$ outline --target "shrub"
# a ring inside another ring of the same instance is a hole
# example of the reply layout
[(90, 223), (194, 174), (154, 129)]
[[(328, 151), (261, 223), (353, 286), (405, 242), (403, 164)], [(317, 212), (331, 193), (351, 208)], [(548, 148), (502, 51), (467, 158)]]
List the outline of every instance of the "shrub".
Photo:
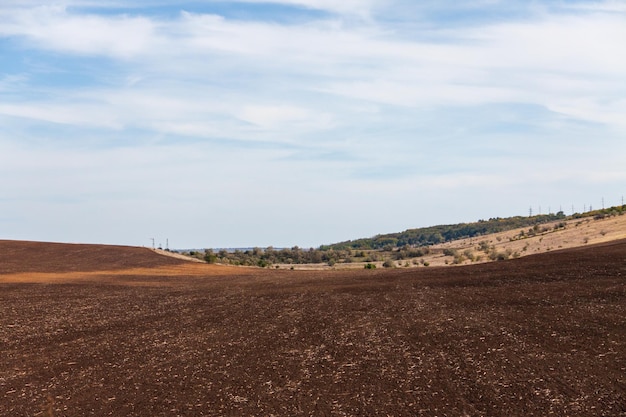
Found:
[(387, 259), (383, 264), (383, 267), (388, 268), (390, 268), (395, 267), (395, 263), (391, 260)]
[(211, 252), (206, 252), (208, 253), (205, 253), (204, 259), (206, 262), (211, 264), (216, 263), (218, 258), (217, 255)]
[(364, 269), (376, 269), (376, 265), (371, 263), (367, 263), (366, 265), (365, 263)]
[(488, 241), (484, 240), (479, 243), (479, 250), (484, 251), (482, 252), (488, 253), (490, 249), (490, 246)]
[(498, 254), (497, 252), (496, 259), (498, 261), (503, 261), (508, 259), (509, 257), (508, 253), (500, 252)]

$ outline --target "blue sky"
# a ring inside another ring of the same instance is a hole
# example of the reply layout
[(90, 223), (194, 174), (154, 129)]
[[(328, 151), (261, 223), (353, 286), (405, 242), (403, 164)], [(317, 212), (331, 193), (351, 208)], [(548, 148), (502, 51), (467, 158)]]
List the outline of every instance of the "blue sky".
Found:
[(618, 205), (626, 191), (626, 1), (428, 1), (388, 0), (178, 1), (8, 0), (0, 4), (0, 238), (70, 242), (152, 245), (150, 238), (174, 248), (272, 246), (312, 246), (417, 227), (515, 215), (562, 210)]

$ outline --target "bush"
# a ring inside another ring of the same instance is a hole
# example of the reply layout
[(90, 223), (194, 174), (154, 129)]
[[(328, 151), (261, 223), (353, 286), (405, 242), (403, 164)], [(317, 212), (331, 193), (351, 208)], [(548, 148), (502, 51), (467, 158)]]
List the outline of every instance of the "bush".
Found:
[(391, 260), (387, 260), (383, 263), (383, 267), (388, 268), (390, 268), (395, 267), (395, 263)]
[(365, 263), (364, 269), (376, 269), (376, 265), (371, 263), (367, 263), (366, 265)]
[(204, 259), (207, 263), (211, 264), (216, 263), (218, 258), (217, 255), (212, 252), (208, 251), (205, 254)]
[(506, 253), (500, 252), (498, 254), (497, 252), (496, 259), (498, 261), (503, 261), (508, 259), (509, 257), (510, 256)]
[(479, 243), (479, 245), (478, 249), (486, 253), (488, 253), (490, 249), (490, 245), (488, 241), (484, 240)]

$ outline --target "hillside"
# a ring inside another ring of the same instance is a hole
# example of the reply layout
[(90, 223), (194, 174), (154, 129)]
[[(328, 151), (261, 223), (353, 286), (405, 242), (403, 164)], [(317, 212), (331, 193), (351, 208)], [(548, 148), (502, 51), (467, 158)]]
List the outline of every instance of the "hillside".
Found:
[(409, 229), (403, 232), (378, 235), (374, 237), (347, 241), (323, 246), (323, 249), (343, 250), (348, 249), (356, 249), (365, 250), (389, 248), (400, 248), (404, 246), (427, 246), (439, 244), (461, 239), (487, 235), (524, 227), (531, 227), (559, 220), (563, 220), (567, 217), (561, 212), (557, 214), (540, 215), (529, 217), (520, 216), (505, 218), (494, 218), (487, 220), (480, 220), (476, 222), (433, 226), (413, 229)]
[(302, 269), (345, 269), (382, 267), (413, 267), (454, 265), (507, 259), (564, 248), (569, 248), (626, 237), (626, 205), (568, 216), (561, 213), (528, 217), (493, 218), (472, 223), (434, 226), (333, 244), (323, 245), (316, 249), (304, 249), (297, 247), (277, 249), (272, 247), (230, 251), (224, 249), (187, 252), (186, 254), (210, 263), (277, 268)]
[(159, 255), (147, 248), (107, 245), (55, 243), (0, 240), (0, 274), (34, 272), (43, 272), (96, 271), (104, 269), (111, 270), (116, 270), (134, 268), (151, 268), (181, 264), (182, 260)]
[(322, 246), (322, 249), (331, 249), (335, 250), (356, 249), (365, 250), (389, 248), (400, 248), (406, 246), (430, 246), (467, 238), (472, 238), (504, 232), (517, 229), (532, 228), (538, 228), (546, 224), (567, 220), (612, 217), (626, 214), (626, 206), (618, 206), (605, 209), (586, 212), (567, 216), (562, 212), (552, 214), (529, 216), (518, 216), (506, 218), (492, 218), (488, 220), (480, 220), (476, 222), (433, 226), (413, 229), (409, 229), (403, 232), (378, 235), (374, 237), (353, 240)]
[[(435, 229), (452, 231), (450, 235), (460, 230), (484, 230), (502, 230), (497, 232), (486, 234), (476, 233), (471, 237), (466, 237), (428, 246), (415, 246), (407, 245), (399, 247), (388, 244), (379, 249), (335, 249), (331, 246), (321, 248), (316, 255), (321, 260), (316, 263), (291, 264), (278, 262), (279, 268), (309, 269), (358, 269), (370, 264), (378, 267), (389, 266), (399, 268), (422, 268), (428, 266), (452, 266), (495, 261), (516, 258), (563, 249), (583, 247), (598, 243), (613, 241), (626, 238), (626, 216), (623, 211), (616, 214), (597, 214), (564, 218), (546, 222), (547, 215), (538, 223), (536, 218), (524, 219), (516, 218), (498, 219), (466, 225), (438, 226), (411, 232), (413, 234), (427, 234)], [(388, 237), (376, 237), (377, 245), (387, 241)], [(265, 253), (266, 258), (269, 264), (272, 258)], [(406, 237), (410, 233), (393, 235)], [(511, 228), (522, 223), (527, 226)], [(293, 256), (292, 252), (286, 251), (288, 256)]]
[(595, 244), (619, 240), (626, 238), (626, 216), (621, 215), (614, 216), (586, 217), (574, 218), (569, 220), (546, 223), (533, 228), (519, 228), (489, 235), (463, 239), (432, 246), (430, 254), (425, 258), (433, 265), (452, 265), (499, 260), (521, 257), (563, 249), (582, 248)]
[(126, 285), (146, 285), (146, 279), (152, 280), (150, 286), (160, 281), (162, 285), (170, 285), (176, 283), (177, 276), (226, 276), (236, 274), (244, 275), (245, 271), (238, 271), (234, 268), (195, 262), (183, 256), (140, 247), (88, 244), (74, 244), (0, 240), (0, 283), (25, 282), (35, 283), (104, 282)]

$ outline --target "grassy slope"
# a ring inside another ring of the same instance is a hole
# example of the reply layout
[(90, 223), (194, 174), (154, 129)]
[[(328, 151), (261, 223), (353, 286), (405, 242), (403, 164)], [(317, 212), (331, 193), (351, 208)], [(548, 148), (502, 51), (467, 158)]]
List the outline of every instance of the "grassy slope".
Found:
[[(490, 253), (503, 254), (510, 258), (520, 257), (562, 249), (578, 247), (626, 238), (626, 215), (618, 215), (599, 218), (592, 216), (555, 221), (540, 224), (538, 233), (533, 236), (528, 235), (529, 227), (523, 227), (475, 237), (455, 240), (431, 246), (429, 254), (423, 257), (399, 261), (394, 264), (399, 267), (405, 267), (408, 262), (409, 267), (424, 267), (422, 261), (430, 266), (441, 266), (487, 262), (491, 261)], [(362, 268), (366, 262), (356, 262), (347, 264), (337, 263), (333, 268), (337, 269)], [(324, 265), (310, 265), (296, 265), (295, 269), (314, 269), (329, 268)], [(490, 247), (488, 253), (478, 248), (482, 241)], [(565, 228), (554, 229), (556, 225), (565, 222)], [(444, 251), (448, 254), (451, 250), (461, 256), (445, 255)], [(382, 267), (383, 261), (373, 262), (377, 267)], [(521, 237), (523, 231), (525, 236)]]

